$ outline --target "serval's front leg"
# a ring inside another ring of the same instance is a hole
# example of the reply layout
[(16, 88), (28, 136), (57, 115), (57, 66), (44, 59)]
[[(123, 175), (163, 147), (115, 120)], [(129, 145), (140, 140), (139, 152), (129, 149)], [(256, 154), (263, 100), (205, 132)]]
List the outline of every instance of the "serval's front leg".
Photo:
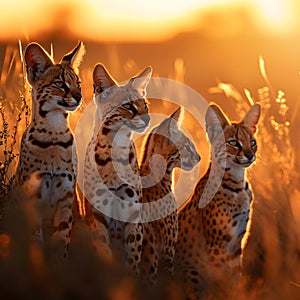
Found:
[(42, 196), (44, 190), (49, 190), (50, 201), (42, 197), (42, 227), (44, 245), (47, 256), (51, 259), (57, 262), (67, 261), (68, 257), (68, 249), (70, 244), (73, 219), (72, 208), (75, 196), (75, 180), (72, 173), (62, 173), (45, 176), (43, 176), (42, 185)]
[[(140, 269), (141, 273), (140, 276), (144, 286), (147, 288), (151, 288), (157, 283), (158, 271), (158, 264), (159, 266), (158, 257), (158, 245), (157, 236), (153, 232), (154, 228), (151, 223), (144, 223), (144, 237), (146, 237), (143, 241), (142, 254), (141, 265)], [(152, 241), (146, 238), (151, 235)]]
[(125, 248), (125, 264), (126, 270), (128, 270), (131, 274), (136, 276), (139, 277), (140, 273), (140, 268), (141, 256), (143, 237), (143, 224), (139, 223), (126, 223), (125, 226), (124, 230)]
[(165, 275), (169, 276), (170, 280), (174, 278), (174, 265), (175, 251), (176, 245), (178, 238), (178, 217), (177, 215), (176, 204), (174, 203), (171, 204), (174, 205), (174, 213), (166, 217), (164, 221), (164, 224), (172, 224), (169, 227), (170, 233), (168, 237), (165, 245), (165, 249), (162, 260), (159, 272), (161, 272), (165, 273)]
[(113, 264), (112, 258), (111, 244), (108, 226), (105, 216), (100, 212), (94, 208), (92, 204), (85, 198), (85, 211), (86, 209), (85, 222), (89, 229), (89, 233), (91, 245), (94, 250), (95, 250), (97, 255), (104, 261), (110, 264)]

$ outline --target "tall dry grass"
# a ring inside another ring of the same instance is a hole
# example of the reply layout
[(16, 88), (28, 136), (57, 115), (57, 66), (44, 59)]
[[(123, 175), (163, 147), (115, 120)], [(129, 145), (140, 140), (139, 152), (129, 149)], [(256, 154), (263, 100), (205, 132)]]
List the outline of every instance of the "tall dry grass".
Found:
[(234, 101), (237, 114), (242, 117), (252, 103), (257, 102), (261, 103), (262, 111), (257, 133), (258, 155), (256, 163), (248, 172), (248, 177), (251, 183), (254, 195), (252, 226), (248, 236), (248, 242), (245, 249), (243, 269), (246, 281), (245, 292), (245, 299), (299, 299), (300, 295), (300, 213), (300, 197), (299, 174), (296, 168), (296, 154), (290, 134), (291, 126), (298, 126), (289, 119), (289, 102), (282, 90), (275, 91), (268, 78), (263, 58), (259, 57), (259, 67), (265, 85), (259, 89), (254, 97), (246, 88), (242, 93), (236, 90), (232, 84), (219, 83), (217, 89), (212, 89), (213, 92), (220, 91), (224, 93), (230, 101)]
[(21, 48), (11, 46), (7, 46), (5, 50), (4, 56), (0, 58), (1, 73), (0, 76), (0, 116), (1, 120), (0, 125), (0, 224), (2, 220), (3, 201), (4, 202), (14, 177), (15, 170), (18, 160), (21, 137), (25, 128), (28, 126), (30, 117), (30, 99), (28, 96), (28, 86), (24, 80), (22, 60), (20, 54)]
[[(259, 148), (257, 162), (248, 173), (255, 197), (253, 208), (253, 222), (244, 256), (245, 283), (238, 294), (238, 298), (258, 300), (270, 299), (300, 299), (300, 247), (299, 243), (300, 225), (300, 201), (299, 178), (295, 165), (296, 153), (290, 137), (290, 128), (297, 125), (288, 117), (288, 101), (282, 91), (274, 91), (268, 78), (262, 58), (259, 65), (262, 75), (263, 85), (253, 97), (246, 88), (242, 93), (235, 89), (233, 85), (221, 83), (211, 92), (224, 92), (229, 101), (234, 101), (237, 114), (242, 116), (253, 102), (260, 102), (262, 106), (262, 114), (257, 135)], [(147, 294), (136, 281), (129, 277), (119, 268), (108, 267), (95, 257), (88, 247), (76, 244), (72, 249), (70, 262), (62, 266), (51, 265), (45, 261), (41, 249), (31, 243), (25, 238), (28, 234), (28, 227), (21, 214), (11, 216), (11, 225), (17, 218), (22, 225), (17, 228), (13, 226), (10, 231), (0, 234), (0, 299), (33, 299), (141, 299), (184, 299), (180, 282), (170, 282), (160, 285)], [(0, 127), (0, 200), (4, 198), (11, 182), (17, 162), (21, 137), (30, 119), (30, 105), (29, 88), (25, 83), (20, 48), (8, 46), (0, 64), (2, 68), (0, 80)], [(183, 61), (176, 61), (174, 78), (183, 81), (185, 69)], [(74, 128), (83, 107), (71, 121)], [(90, 76), (91, 70), (83, 70), (84, 76)]]

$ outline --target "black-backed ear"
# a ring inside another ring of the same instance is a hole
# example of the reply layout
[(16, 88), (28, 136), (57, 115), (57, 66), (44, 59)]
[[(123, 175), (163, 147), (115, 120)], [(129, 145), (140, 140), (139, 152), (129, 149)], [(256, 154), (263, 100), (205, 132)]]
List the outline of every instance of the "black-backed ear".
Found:
[(72, 67), (76, 74), (78, 74), (79, 70), (78, 69), (79, 66), (82, 61), (83, 57), (85, 53), (85, 47), (82, 41), (80, 41), (77, 46), (62, 58), (61, 63), (67, 64), (68, 65)]
[(144, 97), (146, 94), (146, 89), (150, 81), (152, 74), (152, 67), (149, 66), (146, 68), (141, 72), (137, 75), (131, 78), (129, 82), (130, 85), (139, 92), (140, 95)]
[(252, 129), (253, 135), (256, 131), (256, 126), (258, 122), (260, 115), (260, 113), (261, 109), (259, 104), (254, 104), (249, 110), (244, 117), (242, 123), (247, 126), (248, 126)]
[(24, 56), (27, 74), (27, 78), (30, 84), (33, 84), (35, 80), (37, 80), (41, 74), (45, 72), (46, 69), (52, 65), (53, 65), (53, 61), (49, 55), (39, 44), (35, 43), (30, 43), (26, 48)]
[(177, 127), (178, 125), (178, 123), (181, 113), (183, 113), (183, 109), (180, 108), (182, 107), (179, 107), (168, 117), (164, 120), (163, 120), (159, 126), (162, 130), (162, 128), (169, 134), (171, 134), (172, 128)]
[(93, 77), (94, 93), (97, 94), (98, 94), (111, 87), (115, 85), (119, 85), (117, 83), (104, 66), (103, 64), (99, 63), (94, 68), (93, 73)]
[(154, 132), (158, 133), (157, 138), (157, 139), (161, 139), (161, 136), (167, 137), (171, 139), (172, 141), (172, 139), (177, 132), (178, 134), (178, 123), (181, 112), (181, 107), (180, 107), (174, 111), (170, 116), (166, 118), (158, 125), (154, 131)]
[(181, 107), (179, 107), (179, 108), (175, 110), (169, 118), (171, 118), (175, 120), (177, 122), (178, 122), (181, 112)]
[(217, 105), (213, 104), (212, 104), (208, 107), (205, 118), (206, 122), (206, 130), (210, 141), (213, 141), (216, 136), (221, 132), (226, 125), (230, 125), (230, 123), (223, 111)]
[(179, 129), (178, 131), (179, 125), (179, 119), (182, 113), (183, 115), (184, 111), (180, 106), (169, 118), (169, 133), (172, 139), (172, 140), (176, 140), (176, 138), (178, 137)]

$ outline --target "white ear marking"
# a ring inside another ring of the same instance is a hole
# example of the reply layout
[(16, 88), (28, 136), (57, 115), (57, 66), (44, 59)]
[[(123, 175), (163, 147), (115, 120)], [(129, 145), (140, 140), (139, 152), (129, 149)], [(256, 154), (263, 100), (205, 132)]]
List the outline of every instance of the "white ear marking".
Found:
[(148, 66), (150, 67), (145, 68), (142, 72), (135, 76), (131, 78), (129, 82), (133, 88), (134, 88), (138, 91), (140, 95), (145, 96), (146, 94), (146, 89), (150, 81), (152, 74), (152, 67)]

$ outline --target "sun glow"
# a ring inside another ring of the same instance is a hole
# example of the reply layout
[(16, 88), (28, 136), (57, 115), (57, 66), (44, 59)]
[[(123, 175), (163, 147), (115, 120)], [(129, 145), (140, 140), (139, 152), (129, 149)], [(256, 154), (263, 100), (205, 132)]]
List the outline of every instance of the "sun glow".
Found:
[(97, 14), (109, 17), (122, 18), (128, 19), (133, 15), (137, 20), (140, 19), (164, 20), (170, 18), (179, 17), (188, 12), (212, 1), (206, 0), (199, 1), (193, 0), (185, 0), (187, 1), (175, 0), (171, 1), (167, 0), (163, 1), (159, 0), (153, 0), (148, 2), (139, 0), (117, 1), (111, 2), (113, 1), (104, 0), (100, 2), (97, 0), (88, 0), (84, 3), (89, 7), (93, 7), (97, 12)]
[(258, 9), (259, 14), (258, 17), (265, 26), (272, 27), (274, 31), (278, 31), (282, 32), (292, 30), (292, 27), (295, 26), (294, 21), (294, 9), (299, 8), (294, 6), (297, 6), (291, 0), (287, 1), (280, 1), (266, 0), (262, 1), (258, 0), (255, 0), (254, 3)]
[[(208, 0), (189, 0), (185, 1), (177, 0), (172, 0), (158, 1), (160, 0), (144, 1), (133, 0), (125, 1), (113, 1), (104, 0), (100, 1), (96, 0), (88, 0), (82, 4), (82, 8), (76, 12), (82, 14), (75, 17), (80, 19), (88, 14), (90, 22), (84, 22), (78, 30), (82, 33), (89, 33), (91, 39), (118, 40), (155, 40), (164, 39), (169, 37), (176, 32), (191, 30), (197, 26), (198, 20), (192, 14), (192, 12), (212, 2)], [(224, 1), (212, 1), (215, 2), (225, 2)]]
[[(126, 1), (118, 0), (111, 1), (107, 0), (81, 0), (75, 1), (67, 0), (63, 1), (57, 0), (48, 1), (44, 0), (13, 0), (9, 1), (2, 1), (0, 15), (0, 24), (1, 28), (0, 39), (5, 40), (19, 38), (31, 39), (35, 37), (46, 37), (47, 33), (58, 32), (66, 35), (70, 33), (81, 38), (86, 38), (99, 41), (123, 41), (127, 40), (136, 41), (160, 40), (168, 38), (179, 32), (198, 30), (203, 28), (203, 24), (209, 25), (210, 20), (206, 14), (212, 12), (221, 17), (237, 8), (237, 12), (231, 16), (240, 22), (244, 22), (239, 13), (245, 14), (263, 31), (269, 30), (275, 33), (288, 32), (296, 28), (296, 12), (300, 7), (294, 0), (247, 0), (243, 1), (235, 0), (156, 0), (148, 1), (130, 0)], [(218, 30), (222, 36), (221, 31), (227, 29), (220, 26)], [(239, 28), (239, 24), (235, 23), (234, 28)], [(224, 22), (225, 26), (228, 22)]]

